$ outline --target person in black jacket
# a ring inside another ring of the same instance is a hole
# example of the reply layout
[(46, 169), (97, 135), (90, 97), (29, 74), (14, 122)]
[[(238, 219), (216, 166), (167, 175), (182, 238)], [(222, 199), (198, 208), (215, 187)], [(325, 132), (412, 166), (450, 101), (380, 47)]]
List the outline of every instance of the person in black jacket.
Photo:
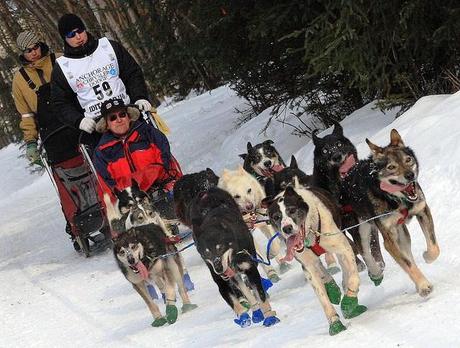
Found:
[[(52, 73), (51, 95), (53, 108), (58, 111), (64, 123), (90, 134), (95, 130), (96, 125), (95, 118), (100, 117), (100, 105), (106, 100), (113, 98), (122, 98), (125, 104), (135, 103), (141, 110), (147, 111), (151, 109), (144, 77), (140, 67), (128, 51), (120, 43), (103, 37), (97, 40), (88, 32), (82, 20), (74, 14), (64, 14), (58, 22), (59, 35), (64, 39), (64, 55), (58, 58)], [(96, 143), (98, 139), (94, 139), (89, 143)]]

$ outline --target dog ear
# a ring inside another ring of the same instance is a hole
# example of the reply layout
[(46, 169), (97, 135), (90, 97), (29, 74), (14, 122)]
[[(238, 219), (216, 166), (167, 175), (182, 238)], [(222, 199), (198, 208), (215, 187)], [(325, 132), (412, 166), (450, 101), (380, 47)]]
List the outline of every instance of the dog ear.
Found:
[(269, 207), (273, 202), (275, 198), (275, 196), (268, 196), (263, 199), (262, 198), (261, 204), (261, 208), (268, 209)]
[(298, 169), (298, 165), (296, 159), (294, 155), (292, 155), (291, 158), (290, 166), (288, 166), (292, 169)]
[(380, 147), (374, 144), (367, 138), (365, 140), (369, 147), (373, 155), (374, 156), (378, 156), (376, 155), (382, 154), (383, 149)]
[(271, 139), (270, 139), (269, 139), (265, 141), (264, 140), (263, 145), (268, 145), (266, 146), (271, 145), (274, 143)]
[(392, 146), (405, 147), (405, 146), (402, 139), (400, 135), (397, 131), (396, 129), (392, 129), (390, 135), (390, 145)]
[(248, 154), (249, 152), (252, 148), (252, 145), (249, 141), (247, 144), (247, 148)]
[(248, 155), (249, 154), (244, 153), (246, 154), (239, 154), (239, 157), (243, 159), (244, 161)]
[(323, 139), (318, 137), (317, 134), (319, 131), (320, 130), (316, 129), (312, 131), (311, 136), (312, 134), (312, 139), (315, 146), (319, 146), (323, 144), (324, 143)]
[(335, 135), (342, 137), (343, 135), (343, 129), (339, 122), (333, 120), (334, 128), (332, 133)]

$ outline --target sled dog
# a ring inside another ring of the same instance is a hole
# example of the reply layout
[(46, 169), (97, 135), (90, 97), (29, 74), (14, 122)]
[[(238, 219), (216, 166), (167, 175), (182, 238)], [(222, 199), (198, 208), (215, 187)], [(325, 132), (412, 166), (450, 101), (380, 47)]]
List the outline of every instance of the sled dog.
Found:
[[(340, 304), (342, 312), (345, 318), (350, 318), (360, 315), (368, 308), (358, 303), (359, 279), (358, 271), (353, 251), (346, 237), (340, 230), (340, 213), (331, 196), (324, 190), (312, 188), (307, 190), (296, 183), (295, 187), (289, 186), (270, 201), (265, 202), (269, 205), (268, 211), (271, 223), (279, 230), (286, 241), (287, 249), (286, 259), (290, 260), (295, 257), (307, 272), (308, 279), (319, 299), (330, 325), (329, 332), (332, 336), (345, 329), (339, 317), (331, 303)], [(333, 278), (327, 273), (318, 256), (327, 251), (337, 255), (343, 274), (343, 288), (345, 295), (340, 302), (340, 291)]]
[[(221, 294), (224, 299), (234, 310), (239, 317), (234, 322), (243, 327), (250, 325), (251, 321), (255, 323), (262, 322), (264, 326), (271, 326), (279, 322), (275, 312), (271, 309), (256, 263), (251, 256), (255, 256), (255, 249), (253, 240), (234, 200), (227, 192), (219, 188), (215, 187), (199, 194), (193, 199), (190, 209), (190, 218), (193, 234), (197, 249), (217, 283)], [(251, 307), (252, 318), (242, 308), (238, 301), (237, 293), (233, 291), (236, 287), (247, 299)]]
[[(426, 262), (431, 264), (439, 255), (440, 251), (435, 234), (432, 216), (423, 192), (418, 182), (419, 166), (418, 161), (413, 151), (405, 145), (397, 130), (393, 129), (390, 135), (390, 144), (384, 147), (380, 147), (374, 144), (367, 138), (366, 141), (371, 150), (371, 154), (367, 160), (360, 161), (351, 171), (344, 181), (343, 195), (345, 200), (352, 205), (353, 210), (361, 221), (383, 214), (392, 213), (373, 220), (371, 224), (376, 226), (382, 235), (385, 248), (395, 260), (413, 281), (420, 296), (426, 296), (432, 292), (433, 286), (422, 273), (415, 263), (411, 249), (411, 240), (406, 224), (415, 215), (425, 236), (427, 248), (423, 255)], [(361, 237), (369, 233), (367, 225), (360, 225), (360, 231)]]
[[(312, 138), (314, 145), (314, 164), (312, 180), (314, 186), (324, 189), (331, 193), (334, 198), (341, 208), (342, 218), (342, 228), (346, 228), (351, 226), (355, 226), (359, 223), (356, 214), (352, 211), (351, 206), (343, 202), (341, 192), (342, 182), (349, 172), (356, 164), (358, 160), (356, 148), (348, 138), (344, 136), (342, 127), (339, 122), (334, 122), (334, 128), (332, 133), (321, 138), (317, 136), (317, 129), (312, 134)], [(371, 228), (371, 233), (362, 241), (357, 227), (348, 229), (348, 230), (354, 241), (352, 246), (356, 255), (361, 253), (367, 266), (372, 269), (376, 267), (380, 269), (379, 274), (382, 274), (384, 267), (384, 262), (379, 243), (378, 232), (375, 228)], [(377, 286), (383, 278), (380, 277), (374, 277), (370, 274), (371, 278)], [(361, 260), (357, 257), (356, 259), (359, 269), (362, 271), (365, 267)]]
[[(262, 187), (257, 180), (251, 175), (240, 165), (238, 169), (233, 171), (225, 169), (224, 170), (219, 180), (218, 187), (228, 192), (233, 198), (237, 204), (243, 217), (252, 231), (256, 227), (253, 223), (258, 213), (266, 214), (265, 209), (262, 208), (262, 201), (265, 197), (265, 193)], [(280, 273), (288, 271), (289, 267), (286, 263), (280, 262), (280, 257), (277, 257), (280, 251), (281, 245), (279, 239), (274, 239), (271, 245), (269, 258), (275, 258), (280, 265)], [(262, 223), (257, 226), (268, 240), (274, 236), (275, 232), (272, 226)], [(273, 267), (263, 264), (261, 265), (270, 280), (273, 282), (279, 281), (279, 277)], [(265, 245), (261, 245), (255, 241), (256, 251), (261, 257), (266, 258), (266, 249)]]

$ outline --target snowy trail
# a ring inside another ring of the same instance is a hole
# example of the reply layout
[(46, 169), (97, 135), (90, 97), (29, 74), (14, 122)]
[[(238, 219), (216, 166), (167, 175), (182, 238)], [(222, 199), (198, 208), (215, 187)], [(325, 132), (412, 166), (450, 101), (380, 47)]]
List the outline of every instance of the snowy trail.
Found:
[[(457, 300), (460, 283), (460, 235), (456, 224), (459, 219), (460, 127), (456, 118), (460, 109), (460, 94), (451, 96), (432, 96), (424, 98), (403, 116), (392, 122), (394, 114), (383, 115), (369, 106), (359, 110), (342, 122), (346, 133), (358, 147), (360, 157), (366, 156), (368, 151), (363, 141), (366, 136), (381, 146), (388, 142), (390, 128), (397, 128), (406, 143), (414, 149), (421, 163), (420, 181), (432, 210), (441, 251), (440, 258), (428, 266), (421, 258), (426, 244), (416, 220), (409, 224), (415, 259), (421, 270), (434, 285), (434, 292), (426, 299), (419, 297), (408, 277), (385, 251), (386, 271), (382, 285), (375, 288), (365, 272), (361, 273), (360, 302), (368, 306), (368, 311), (361, 316), (344, 322), (348, 330), (334, 337), (328, 335), (327, 322), (310, 285), (306, 284), (298, 264), (270, 289), (270, 300), (282, 322), (271, 329), (255, 325), (243, 330), (232, 323), (233, 314), (221, 298), (206, 268), (193, 247), (184, 252), (186, 264), (197, 289), (191, 292), (191, 300), (200, 307), (178, 318), (174, 325), (158, 328), (150, 327), (152, 319), (147, 307), (118, 270), (110, 251), (85, 259), (74, 252), (64, 231), (64, 222), (54, 190), (47, 177), (27, 174), (25, 159), (18, 159), (18, 147), (12, 146), (0, 151), (0, 162), (3, 178), (0, 188), (0, 212), (2, 218), (0, 242), (0, 347), (209, 347), (301, 347), (414, 347), (460, 347), (460, 305)], [(254, 144), (268, 137), (273, 139), (286, 159), (294, 152), (302, 168), (311, 173), (312, 147), (304, 138), (289, 137), (289, 130), (278, 124), (268, 130), (267, 136), (258, 134), (262, 121), (258, 117), (235, 131), (233, 109), (244, 104), (226, 87), (159, 110), (172, 129), (171, 140), (173, 150), (187, 173), (211, 166), (219, 174), (223, 167), (232, 168), (241, 162), (237, 155), (245, 150), (247, 140)], [(339, 284), (341, 276), (334, 276)]]

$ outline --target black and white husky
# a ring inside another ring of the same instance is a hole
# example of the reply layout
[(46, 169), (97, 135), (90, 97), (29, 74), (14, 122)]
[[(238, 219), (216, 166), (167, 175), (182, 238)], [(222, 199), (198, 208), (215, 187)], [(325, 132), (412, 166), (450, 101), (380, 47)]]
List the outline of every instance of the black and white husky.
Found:
[[(329, 332), (332, 336), (345, 329), (331, 302), (336, 304), (340, 303), (343, 315), (347, 318), (358, 316), (368, 309), (364, 306), (358, 304), (359, 278), (358, 271), (353, 251), (347, 239), (340, 229), (340, 214), (334, 200), (326, 191), (319, 189), (305, 189), (297, 183), (294, 188), (289, 186), (270, 201), (266, 201), (269, 206), (268, 211), (271, 223), (280, 231), (287, 244), (287, 253), (285, 259), (290, 260), (296, 258), (307, 272), (308, 278), (322, 306), (330, 325)], [(319, 256), (326, 251), (337, 255), (343, 274), (343, 289), (345, 294), (340, 302), (340, 291), (337, 286), (320, 261)]]
[[(440, 250), (436, 238), (432, 216), (421, 187), (418, 183), (419, 164), (413, 151), (404, 144), (398, 132), (393, 128), (390, 137), (390, 144), (384, 147), (377, 146), (367, 139), (366, 141), (371, 150), (371, 155), (368, 159), (360, 161), (350, 172), (344, 181), (343, 193), (345, 201), (352, 205), (353, 210), (361, 221), (376, 217), (378, 218), (360, 226), (360, 233), (363, 240), (369, 233), (368, 224), (379, 230), (383, 237), (385, 248), (416, 285), (417, 292), (422, 296), (426, 296), (432, 292), (433, 286), (422, 273), (415, 263), (411, 249), (411, 239), (406, 224), (409, 219), (416, 216), (425, 237), (427, 248), (423, 255), (426, 262), (431, 263), (439, 256)], [(372, 269), (368, 266), (370, 272), (380, 272), (379, 268)]]
[(238, 288), (248, 301), (252, 311), (252, 319), (246, 312), (238, 313), (238, 318), (234, 321), (242, 327), (247, 326), (252, 322), (257, 323), (263, 321), (263, 326), (271, 326), (279, 322), (276, 313), (272, 310), (265, 291), (262, 284), (262, 280), (258, 271), (256, 262), (252, 258), (256, 253), (253, 240), (245, 223), (242, 218), (238, 207), (228, 192), (218, 188), (212, 188), (194, 198), (191, 206), (190, 215), (195, 243), (198, 251), (212, 273), (227, 282), (227, 289), (220, 288), (221, 294), (227, 303), (235, 310), (235, 305), (238, 300), (231, 288)]
[[(314, 164), (312, 180), (312, 185), (323, 189), (331, 193), (334, 198), (341, 208), (343, 228), (358, 225), (358, 220), (350, 205), (343, 202), (341, 192), (342, 183), (350, 171), (358, 162), (357, 151), (352, 142), (344, 135), (342, 126), (338, 122), (334, 122), (334, 128), (332, 133), (321, 138), (316, 135), (317, 131), (312, 132), (312, 139), (315, 146), (314, 151)], [(378, 234), (377, 229), (372, 229), (370, 234), (365, 237), (366, 240), (362, 241), (357, 228), (350, 228), (348, 231), (352, 237), (354, 242), (352, 245), (355, 253), (362, 255), (366, 264), (372, 268), (377, 263), (383, 273), (384, 261), (380, 249)], [(369, 274), (375, 285), (380, 284), (381, 278), (373, 276)], [(356, 261), (360, 270), (364, 270), (365, 266), (357, 256)], [(370, 244), (371, 249), (367, 249)], [(365, 247), (363, 251), (363, 243)]]
[(256, 266), (250, 255), (255, 255), (254, 245), (252, 239), (235, 202), (228, 193), (216, 187), (218, 178), (212, 170), (208, 169), (197, 173), (187, 174), (178, 180), (175, 186), (174, 199), (176, 213), (182, 223), (192, 228), (194, 238), (198, 251), (205, 262), (222, 297), (238, 317), (234, 322), (243, 327), (250, 325), (251, 319), (240, 302), (240, 298), (244, 295), (250, 303), (253, 313), (251, 322), (258, 322), (263, 321), (265, 326), (270, 326), (279, 321), (272, 310), (262, 286), (261, 279)]

